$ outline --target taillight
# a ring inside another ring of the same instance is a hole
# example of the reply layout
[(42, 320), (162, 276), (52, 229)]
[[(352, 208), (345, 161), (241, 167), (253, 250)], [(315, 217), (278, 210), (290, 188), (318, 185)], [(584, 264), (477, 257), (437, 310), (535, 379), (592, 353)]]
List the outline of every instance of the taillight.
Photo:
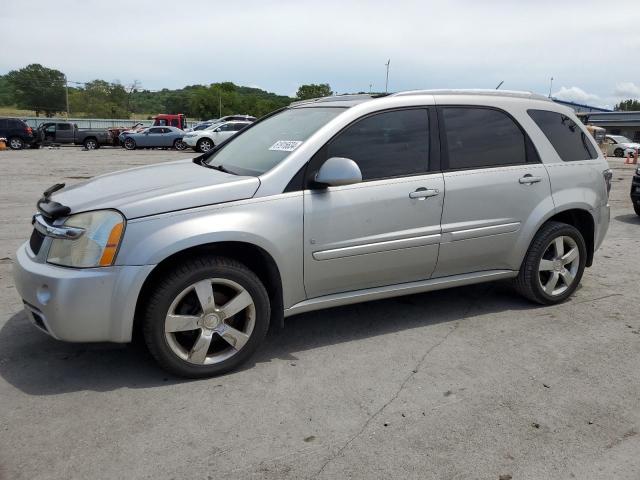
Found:
[(613, 173), (611, 169), (608, 169), (603, 171), (603, 175), (606, 187), (607, 193), (608, 197), (609, 195), (611, 190), (612, 182), (612, 177)]
[(25, 130), (28, 135), (32, 135), (33, 131), (32, 128), (27, 126)]

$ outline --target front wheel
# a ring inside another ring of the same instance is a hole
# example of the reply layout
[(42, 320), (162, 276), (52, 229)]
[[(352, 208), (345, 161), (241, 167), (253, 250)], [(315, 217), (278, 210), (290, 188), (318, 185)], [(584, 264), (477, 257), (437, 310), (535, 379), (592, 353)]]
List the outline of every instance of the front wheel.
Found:
[(196, 147), (197, 151), (201, 153), (205, 153), (211, 150), (214, 146), (214, 145), (213, 141), (208, 138), (202, 138), (197, 142)]
[(205, 256), (185, 262), (165, 273), (154, 287), (146, 305), (143, 329), (145, 341), (152, 355), (163, 368), (176, 375), (192, 378), (209, 377), (227, 372), (237, 367), (251, 356), (265, 337), (269, 326), (270, 310), (269, 299), (265, 288), (256, 275), (244, 265), (232, 259), (212, 256)]
[(131, 138), (126, 138), (124, 142), (124, 147), (128, 150), (134, 150), (136, 147), (136, 142)]
[(617, 157), (623, 157), (624, 153), (624, 151), (620, 148), (618, 148), (614, 150), (614, 156)]
[(24, 148), (25, 144), (25, 142), (19, 137), (13, 137), (9, 139), (9, 147), (14, 150), (20, 150)]
[(561, 303), (573, 294), (579, 283), (584, 271), (587, 253), (585, 241), (581, 233), (573, 226), (557, 222), (549, 222), (542, 226), (532, 241), (515, 282), (516, 289), (524, 296), (534, 302), (547, 305)]

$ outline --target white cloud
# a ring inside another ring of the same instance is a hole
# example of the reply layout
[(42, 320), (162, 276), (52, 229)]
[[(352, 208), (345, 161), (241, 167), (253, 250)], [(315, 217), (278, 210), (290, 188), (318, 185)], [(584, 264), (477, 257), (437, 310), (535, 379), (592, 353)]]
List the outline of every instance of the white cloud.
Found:
[(621, 82), (617, 83), (613, 94), (617, 97), (627, 99), (632, 98), (636, 98), (640, 97), (640, 86), (639, 86), (632, 82)]
[(599, 102), (600, 98), (598, 95), (589, 93), (582, 89), (578, 87), (574, 86), (568, 87), (562, 86), (558, 91), (552, 94), (553, 97), (562, 100), (575, 102), (580, 103), (590, 103)]

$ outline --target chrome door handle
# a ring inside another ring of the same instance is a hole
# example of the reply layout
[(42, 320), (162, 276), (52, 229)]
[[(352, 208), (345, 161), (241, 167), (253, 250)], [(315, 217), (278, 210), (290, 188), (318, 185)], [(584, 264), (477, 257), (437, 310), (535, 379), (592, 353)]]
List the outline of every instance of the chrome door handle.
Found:
[(410, 193), (409, 194), (409, 198), (414, 199), (424, 199), (430, 197), (436, 196), (440, 193), (438, 189), (429, 189), (422, 187)]
[(519, 183), (522, 184), (530, 184), (537, 183), (542, 181), (542, 177), (537, 177), (531, 175), (531, 174), (527, 174), (525, 175), (519, 179)]

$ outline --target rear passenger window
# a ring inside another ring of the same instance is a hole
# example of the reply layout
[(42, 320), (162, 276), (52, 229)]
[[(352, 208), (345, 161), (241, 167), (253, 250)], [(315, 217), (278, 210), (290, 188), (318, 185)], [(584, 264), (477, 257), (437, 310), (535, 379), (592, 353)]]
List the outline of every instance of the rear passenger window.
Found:
[(529, 115), (543, 132), (563, 161), (573, 161), (597, 158), (597, 154), (595, 149), (581, 128), (569, 117), (560, 113), (543, 110), (528, 110)]
[(525, 135), (512, 118), (503, 112), (494, 109), (467, 107), (444, 107), (442, 110), (448, 155), (448, 169), (455, 169), (479, 168), (506, 165), (521, 164), (527, 162), (527, 151)]
[(57, 125), (57, 129), (58, 131), (67, 130), (71, 130), (71, 126), (70, 124), (60, 123), (58, 124)]
[(429, 141), (428, 133), (429, 129), (428, 111), (423, 108), (380, 113), (367, 117), (350, 126), (330, 142), (327, 148), (327, 158), (336, 157), (346, 157), (356, 162), (361, 170), (363, 180), (371, 180), (392, 177), (413, 175), (425, 172), (427, 168)]

